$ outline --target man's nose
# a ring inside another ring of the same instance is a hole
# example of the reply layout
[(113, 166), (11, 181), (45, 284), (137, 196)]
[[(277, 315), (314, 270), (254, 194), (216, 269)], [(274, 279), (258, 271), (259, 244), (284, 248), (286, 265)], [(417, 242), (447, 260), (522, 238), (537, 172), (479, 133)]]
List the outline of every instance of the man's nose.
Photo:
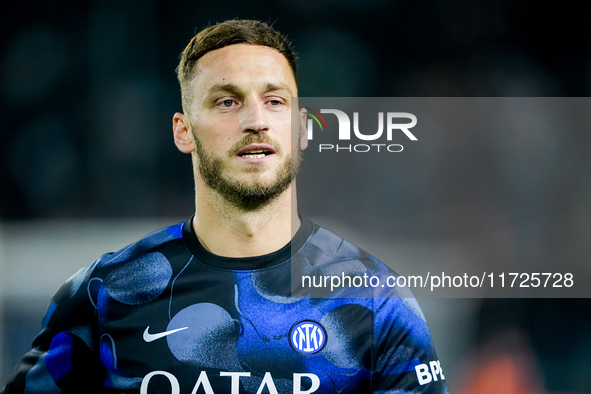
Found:
[(242, 126), (243, 132), (248, 133), (259, 133), (268, 131), (269, 127), (268, 120), (265, 113), (264, 108), (264, 104), (257, 100), (250, 100), (245, 103), (245, 107), (242, 113)]

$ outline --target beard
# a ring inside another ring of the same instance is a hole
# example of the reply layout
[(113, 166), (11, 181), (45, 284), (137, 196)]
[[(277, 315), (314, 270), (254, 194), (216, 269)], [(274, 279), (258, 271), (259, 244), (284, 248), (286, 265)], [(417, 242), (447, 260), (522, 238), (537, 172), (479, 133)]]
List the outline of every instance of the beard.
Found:
[[(301, 148), (298, 143), (296, 155), (293, 159), (291, 154), (286, 155), (285, 159), (278, 167), (272, 179), (264, 181), (257, 173), (262, 172), (259, 165), (247, 164), (242, 173), (249, 174), (251, 179), (239, 179), (228, 174), (221, 158), (205, 149), (193, 131), (197, 155), (196, 160), (199, 173), (207, 186), (216, 192), (228, 202), (234, 206), (246, 211), (252, 211), (262, 208), (274, 200), (288, 188), (299, 171), (301, 160)], [(246, 135), (243, 139), (232, 146), (227, 155), (233, 159), (243, 147), (253, 143), (265, 143), (271, 145), (277, 155), (281, 155), (282, 149), (274, 140), (263, 133)]]

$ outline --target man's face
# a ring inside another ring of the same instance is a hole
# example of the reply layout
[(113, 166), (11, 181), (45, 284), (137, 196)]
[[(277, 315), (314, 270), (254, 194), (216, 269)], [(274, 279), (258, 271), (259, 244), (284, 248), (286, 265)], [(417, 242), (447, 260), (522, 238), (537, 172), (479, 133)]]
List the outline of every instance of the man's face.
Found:
[(197, 63), (195, 78), (191, 85), (192, 98), (189, 113), (195, 143), (197, 171), (206, 185), (216, 191), (233, 204), (248, 209), (255, 209), (272, 200), (288, 188), (299, 167), (301, 148), (296, 142), (292, 160), (291, 121), (291, 97), (297, 95), (295, 79), (286, 59), (277, 51), (268, 47), (243, 44), (236, 44), (206, 53)]

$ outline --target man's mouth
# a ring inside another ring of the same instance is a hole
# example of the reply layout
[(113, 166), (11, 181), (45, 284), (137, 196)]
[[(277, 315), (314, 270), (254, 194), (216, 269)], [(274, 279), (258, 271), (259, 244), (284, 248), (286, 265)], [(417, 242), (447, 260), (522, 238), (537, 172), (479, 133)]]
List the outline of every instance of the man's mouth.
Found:
[(242, 157), (252, 158), (259, 159), (257, 158), (262, 158), (272, 153), (273, 152), (260, 150), (261, 151), (256, 151), (246, 152), (242, 154), (238, 155)]
[(275, 153), (274, 149), (268, 144), (250, 144), (240, 150), (237, 155), (244, 158), (253, 159), (260, 159)]

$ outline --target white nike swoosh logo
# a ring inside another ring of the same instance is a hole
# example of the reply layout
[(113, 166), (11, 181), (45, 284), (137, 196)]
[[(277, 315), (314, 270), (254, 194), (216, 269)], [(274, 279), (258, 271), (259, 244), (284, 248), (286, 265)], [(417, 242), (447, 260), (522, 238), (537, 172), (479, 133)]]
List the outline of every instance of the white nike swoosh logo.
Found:
[(143, 334), (143, 338), (146, 342), (150, 342), (177, 332), (188, 328), (189, 327), (185, 327), (164, 332), (155, 334), (151, 334), (147, 331), (149, 331), (149, 325), (144, 332)]

